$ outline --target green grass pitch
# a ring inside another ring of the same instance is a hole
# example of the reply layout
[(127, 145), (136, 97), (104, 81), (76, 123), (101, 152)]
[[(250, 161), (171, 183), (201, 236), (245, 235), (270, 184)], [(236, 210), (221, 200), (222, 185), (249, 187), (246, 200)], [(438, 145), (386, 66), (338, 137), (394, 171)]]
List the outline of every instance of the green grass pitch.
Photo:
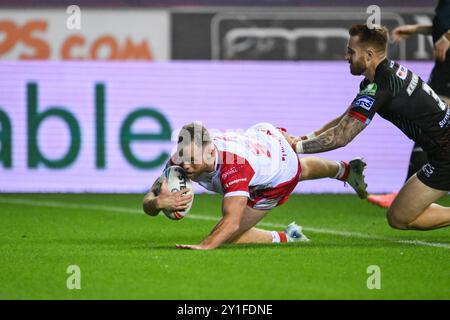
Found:
[[(265, 218), (261, 227), (271, 230), (295, 220), (305, 228), (305, 233), (312, 239), (310, 243), (262, 245), (229, 245), (214, 251), (191, 251), (175, 249), (175, 243), (190, 244), (198, 243), (211, 229), (220, 215), (220, 196), (197, 195), (189, 218), (174, 222), (161, 215), (155, 218), (140, 213), (142, 195), (1, 194), (0, 201), (0, 299), (450, 299), (450, 228), (426, 232), (392, 230), (386, 223), (384, 210), (350, 195), (294, 195), (287, 203), (273, 211)], [(79, 265), (81, 273), (81, 290), (69, 290), (66, 286), (68, 265)], [(368, 290), (367, 284), (369, 265), (379, 265), (381, 273), (381, 289)], [(439, 203), (450, 206), (450, 196)]]

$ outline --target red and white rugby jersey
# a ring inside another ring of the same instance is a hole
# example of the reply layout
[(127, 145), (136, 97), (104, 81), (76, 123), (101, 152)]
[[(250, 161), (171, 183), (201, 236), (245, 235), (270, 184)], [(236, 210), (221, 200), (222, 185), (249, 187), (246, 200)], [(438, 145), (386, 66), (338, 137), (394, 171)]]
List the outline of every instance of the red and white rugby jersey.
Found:
[(275, 127), (268, 123), (260, 123), (243, 132), (234, 132), (212, 137), (212, 141), (217, 151), (215, 167), (213, 172), (200, 175), (196, 180), (200, 185), (213, 192), (224, 194), (224, 197), (233, 196), (249, 196), (252, 191), (272, 188), (280, 184), (293, 179), (299, 170), (299, 164), (297, 156), (289, 144)]

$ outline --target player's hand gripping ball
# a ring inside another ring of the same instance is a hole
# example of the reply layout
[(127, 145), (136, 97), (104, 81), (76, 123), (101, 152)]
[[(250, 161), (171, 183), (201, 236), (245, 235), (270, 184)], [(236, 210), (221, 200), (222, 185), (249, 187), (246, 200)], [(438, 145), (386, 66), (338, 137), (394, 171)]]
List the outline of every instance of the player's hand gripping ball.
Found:
[(160, 178), (160, 184), (165, 181), (169, 191), (174, 192), (178, 192), (186, 189), (190, 190), (182, 195), (185, 196), (192, 195), (192, 199), (187, 205), (188, 207), (184, 210), (172, 210), (164, 209), (162, 210), (167, 217), (173, 220), (179, 220), (185, 217), (188, 213), (191, 208), (194, 198), (194, 193), (193, 193), (191, 180), (186, 176), (184, 169), (179, 166), (170, 166), (164, 170)]

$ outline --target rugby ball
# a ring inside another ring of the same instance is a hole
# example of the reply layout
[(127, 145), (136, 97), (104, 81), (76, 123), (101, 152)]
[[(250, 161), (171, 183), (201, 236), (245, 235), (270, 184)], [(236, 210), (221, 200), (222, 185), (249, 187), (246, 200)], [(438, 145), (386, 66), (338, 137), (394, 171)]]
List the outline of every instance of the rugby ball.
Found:
[(168, 190), (172, 192), (177, 192), (187, 188), (191, 190), (184, 195), (192, 195), (192, 200), (188, 204), (188, 208), (183, 211), (179, 211), (163, 210), (164, 214), (169, 218), (173, 220), (179, 220), (185, 217), (188, 213), (191, 208), (193, 202), (194, 196), (191, 180), (186, 176), (184, 169), (179, 166), (171, 166), (166, 168), (160, 178), (160, 183), (165, 180), (167, 183)]

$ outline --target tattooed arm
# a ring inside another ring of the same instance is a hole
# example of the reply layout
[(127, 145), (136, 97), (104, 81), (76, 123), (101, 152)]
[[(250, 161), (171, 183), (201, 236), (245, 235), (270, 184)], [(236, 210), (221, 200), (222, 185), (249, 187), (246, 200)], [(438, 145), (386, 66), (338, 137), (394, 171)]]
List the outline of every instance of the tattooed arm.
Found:
[[(338, 125), (341, 121), (347, 114), (351, 107), (350, 105), (348, 108), (343, 114), (336, 118), (331, 121), (318, 130), (316, 131), (314, 131), (314, 135), (317, 136), (318, 136), (331, 128), (332, 128)], [(305, 140), (304, 138), (303, 140)]]
[(281, 130), (280, 131), (281, 133), (289, 143), (295, 151), (295, 143), (300, 140), (305, 140), (312, 139), (319, 136), (320, 135), (324, 132), (338, 125), (341, 121), (347, 114), (351, 108), (351, 106), (348, 107), (348, 108), (343, 114), (332, 120), (319, 129), (308, 134), (302, 135), (297, 137), (291, 135), (285, 131)]
[(345, 146), (365, 128), (366, 124), (346, 114), (337, 125), (331, 128), (330, 128), (314, 138), (306, 140), (296, 140), (296, 149), (297, 153), (316, 153), (328, 151)]

